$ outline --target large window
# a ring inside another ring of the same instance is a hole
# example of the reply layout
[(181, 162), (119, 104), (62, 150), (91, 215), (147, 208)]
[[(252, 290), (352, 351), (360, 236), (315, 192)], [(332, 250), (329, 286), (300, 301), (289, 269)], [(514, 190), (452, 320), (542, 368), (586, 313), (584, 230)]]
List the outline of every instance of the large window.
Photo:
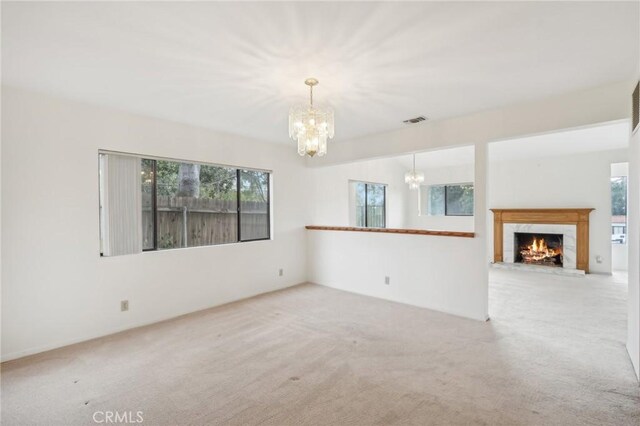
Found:
[[(101, 199), (101, 229), (102, 251), (103, 255), (114, 255), (109, 249), (110, 240), (134, 239), (136, 235), (140, 235), (140, 248), (144, 251), (213, 245), (270, 238), (270, 172), (204, 164), (109, 154), (100, 154)], [(130, 160), (125, 165), (141, 176), (139, 188), (129, 188), (131, 182), (109, 174), (104, 168), (110, 164), (113, 169), (121, 158)], [(124, 230), (120, 218), (127, 216), (136, 217), (136, 211), (141, 213), (139, 220), (129, 220)], [(131, 249), (116, 254), (134, 253), (138, 251), (135, 244), (131, 244)], [(104, 213), (112, 211), (111, 215), (103, 219)], [(115, 190), (115, 194), (125, 194), (114, 196), (110, 195)], [(124, 236), (115, 235), (116, 231)], [(102, 188), (111, 188), (107, 192)], [(119, 210), (114, 215), (117, 206)]]
[(473, 216), (474, 202), (474, 188), (472, 183), (465, 183), (463, 184), (431, 185), (422, 188), (423, 194), (426, 190), (426, 197), (422, 197), (427, 200), (427, 211), (429, 215), (464, 216)]
[(383, 228), (386, 226), (385, 221), (386, 186), (382, 184), (376, 184), (359, 182), (355, 182), (355, 200), (356, 226), (360, 227)]

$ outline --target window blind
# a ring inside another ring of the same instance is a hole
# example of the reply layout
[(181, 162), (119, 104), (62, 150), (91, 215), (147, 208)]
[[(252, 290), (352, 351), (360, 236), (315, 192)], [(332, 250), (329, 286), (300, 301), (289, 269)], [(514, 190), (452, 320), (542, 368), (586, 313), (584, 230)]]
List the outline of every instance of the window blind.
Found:
[(142, 252), (142, 221), (141, 166), (140, 158), (114, 154), (100, 154), (100, 175), (101, 197), (100, 204), (101, 236), (102, 252), (103, 256), (113, 256), (138, 253)]

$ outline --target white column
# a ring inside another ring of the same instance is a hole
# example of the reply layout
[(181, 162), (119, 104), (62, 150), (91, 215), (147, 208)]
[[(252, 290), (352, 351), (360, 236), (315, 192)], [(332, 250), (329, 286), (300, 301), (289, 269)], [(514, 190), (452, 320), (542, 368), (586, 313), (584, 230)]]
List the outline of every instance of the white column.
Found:
[(488, 207), (488, 181), (487, 177), (488, 165), (488, 142), (480, 142), (475, 144), (474, 191), (474, 223), (475, 241), (477, 245), (478, 279), (477, 283), (478, 287), (478, 295), (480, 302), (479, 306), (480, 311), (478, 317), (489, 319), (488, 308), (489, 253), (488, 246), (489, 235), (487, 223)]
[(636, 374), (640, 379), (640, 129), (630, 137), (629, 154), (628, 207), (628, 232), (627, 236), (628, 248), (628, 296), (627, 349), (633, 364)]

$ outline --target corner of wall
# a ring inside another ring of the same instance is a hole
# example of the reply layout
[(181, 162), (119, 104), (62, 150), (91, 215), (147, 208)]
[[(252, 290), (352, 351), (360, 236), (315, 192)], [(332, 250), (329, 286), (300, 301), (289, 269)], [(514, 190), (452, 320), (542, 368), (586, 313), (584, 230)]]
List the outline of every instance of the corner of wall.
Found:
[(640, 259), (640, 129), (631, 135), (629, 149), (629, 185), (628, 189), (629, 197), (628, 203), (629, 207), (628, 253), (629, 259), (628, 284), (628, 306), (627, 339), (626, 347), (632, 362), (636, 375), (640, 380)]

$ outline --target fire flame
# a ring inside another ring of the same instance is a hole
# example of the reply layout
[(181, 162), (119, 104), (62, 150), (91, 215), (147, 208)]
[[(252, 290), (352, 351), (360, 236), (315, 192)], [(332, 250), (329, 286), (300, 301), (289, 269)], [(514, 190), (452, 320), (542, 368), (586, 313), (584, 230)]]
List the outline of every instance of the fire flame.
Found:
[(538, 261), (553, 257), (562, 253), (559, 249), (549, 248), (543, 238), (538, 239), (534, 237), (532, 244), (528, 246), (526, 250), (521, 251), (523, 258), (529, 261)]

